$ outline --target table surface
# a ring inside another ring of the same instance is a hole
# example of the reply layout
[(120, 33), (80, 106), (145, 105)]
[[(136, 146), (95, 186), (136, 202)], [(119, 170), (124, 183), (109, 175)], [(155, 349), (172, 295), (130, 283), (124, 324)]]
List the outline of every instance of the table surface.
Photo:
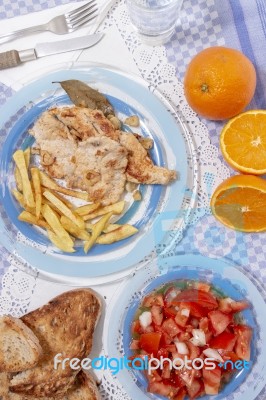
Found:
[[(99, 45), (83, 51), (67, 53), (62, 55), (46, 57), (13, 69), (0, 71), (0, 106), (5, 104), (8, 99), (27, 82), (52, 68), (54, 64), (72, 61), (83, 61), (110, 64), (138, 75), (151, 82), (162, 90), (166, 97), (176, 98), (179, 108), (194, 128), (197, 136), (197, 155), (200, 169), (199, 194), (198, 204), (194, 218), (173, 250), (171, 254), (201, 254), (209, 257), (225, 259), (247, 270), (265, 287), (266, 283), (266, 234), (245, 234), (230, 230), (218, 223), (211, 214), (208, 206), (210, 197), (217, 184), (226, 177), (233, 173), (224, 162), (219, 149), (218, 140), (223, 123), (199, 119), (190, 109), (182, 96), (182, 103), (179, 99), (182, 94), (182, 82), (187, 64), (196, 53), (206, 47), (219, 45), (238, 49), (248, 56), (255, 65), (257, 74), (257, 88), (254, 98), (248, 108), (266, 108), (266, 78), (266, 5), (265, 0), (185, 0), (174, 35), (169, 43), (154, 49), (141, 44), (133, 30), (129, 27), (128, 20), (123, 2), (114, 0), (109, 3), (107, 11), (105, 2), (100, 3), (105, 12), (109, 11), (105, 19), (97, 30), (106, 32), (104, 38)], [(2, 283), (2, 292), (0, 296), (0, 312), (20, 315), (42, 304), (58, 293), (66, 290), (66, 286), (23, 275), (13, 258), (4, 248), (0, 246), (0, 276)], [(19, 1), (7, 0), (0, 0), (0, 33), (20, 28), (45, 21), (55, 15), (75, 7), (85, 1), (53, 0), (46, 1), (24, 0)], [(59, 37), (49, 32), (32, 35), (7, 43), (0, 44), (0, 50), (31, 48), (36, 42), (59, 40)], [(96, 288), (109, 302), (120, 283), (97, 286)], [(68, 35), (74, 37), (91, 32), (97, 28), (96, 23)], [(174, 94), (170, 83), (176, 79)], [(208, 143), (204, 147), (204, 139)], [(260, 397), (266, 399), (266, 394)]]

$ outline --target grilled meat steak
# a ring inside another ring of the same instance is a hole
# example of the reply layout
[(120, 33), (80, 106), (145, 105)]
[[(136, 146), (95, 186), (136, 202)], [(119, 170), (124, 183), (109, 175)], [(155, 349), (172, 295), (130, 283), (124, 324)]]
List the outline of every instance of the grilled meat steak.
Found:
[(176, 172), (162, 167), (155, 166), (144, 147), (135, 135), (117, 130), (100, 110), (94, 110), (75, 106), (71, 107), (54, 108), (44, 112), (29, 132), (35, 137), (37, 145), (41, 150), (41, 163), (52, 177), (66, 180), (66, 184), (72, 188), (78, 188), (88, 192), (91, 201), (100, 202), (104, 205), (112, 204), (120, 200), (126, 181), (147, 184), (167, 184), (176, 178)]

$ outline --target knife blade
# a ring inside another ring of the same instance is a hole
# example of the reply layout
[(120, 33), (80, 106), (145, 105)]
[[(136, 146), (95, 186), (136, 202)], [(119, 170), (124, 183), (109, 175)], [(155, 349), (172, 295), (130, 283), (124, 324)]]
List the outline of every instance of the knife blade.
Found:
[(92, 46), (96, 44), (101, 40), (104, 35), (103, 33), (98, 33), (90, 35), (64, 40), (52, 42), (48, 42), (36, 44), (35, 48), (17, 51), (18, 50), (12, 50), (0, 53), (0, 69), (4, 69), (14, 67), (28, 61), (34, 60), (41, 57), (62, 53), (71, 51), (84, 49)]

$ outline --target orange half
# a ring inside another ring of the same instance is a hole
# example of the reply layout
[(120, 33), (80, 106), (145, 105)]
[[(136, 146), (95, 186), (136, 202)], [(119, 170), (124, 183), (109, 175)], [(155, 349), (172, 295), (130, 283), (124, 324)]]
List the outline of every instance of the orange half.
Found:
[(226, 161), (235, 169), (244, 173), (259, 175), (266, 173), (266, 110), (252, 110), (238, 115), (227, 123), (221, 132), (220, 143), (222, 153)]
[(217, 187), (211, 199), (211, 208), (214, 215), (219, 221), (228, 227), (237, 230), (245, 232), (261, 232), (266, 230), (266, 182), (264, 179), (250, 175), (238, 175), (229, 178)]

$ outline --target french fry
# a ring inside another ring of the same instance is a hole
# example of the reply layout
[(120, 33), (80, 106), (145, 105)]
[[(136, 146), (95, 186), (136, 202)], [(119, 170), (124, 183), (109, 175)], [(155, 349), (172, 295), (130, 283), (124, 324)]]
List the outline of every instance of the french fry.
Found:
[[(120, 227), (122, 225), (116, 224), (108, 224), (103, 231), (103, 233), (108, 233)], [(93, 230), (94, 224), (87, 222), (85, 225), (86, 229), (91, 232)]]
[(31, 173), (34, 191), (35, 193), (35, 199), (36, 215), (37, 219), (40, 217), (42, 201), (42, 195), (40, 177), (38, 168), (31, 168)]
[(58, 208), (52, 203), (47, 199), (44, 197), (42, 197), (42, 205), (47, 204), (54, 212), (58, 217), (60, 220), (60, 218), (63, 214), (59, 212)]
[[(14, 172), (17, 189), (18, 189), (21, 193), (23, 189), (22, 178), (19, 170), (18, 167), (15, 167), (15, 172)], [(24, 152), (25, 161), (27, 169), (28, 169), (30, 162), (30, 156), (31, 152), (29, 146)]]
[[(52, 193), (65, 204), (68, 208), (72, 210), (74, 207), (73, 208), (73, 203), (65, 198), (62, 194), (59, 194), (59, 193), (52, 190), (49, 191)], [(48, 190), (45, 188), (43, 188), (43, 191)]]
[(71, 247), (70, 243), (66, 243), (61, 237), (57, 236), (54, 232), (49, 229), (47, 229), (48, 238), (50, 239), (50, 240), (56, 247), (65, 252), (71, 253), (75, 252), (75, 249), (73, 247), (73, 242)]
[(60, 212), (61, 213), (67, 217), (76, 224), (79, 228), (83, 229), (85, 228), (85, 224), (82, 218), (78, 215), (73, 212), (58, 198), (52, 193), (50, 191), (46, 190), (45, 192), (44, 190), (43, 196), (47, 199), (53, 204), (55, 205)]
[(129, 237), (137, 233), (138, 229), (131, 225), (127, 224), (125, 224), (116, 229), (111, 231), (108, 233), (103, 234), (96, 239), (96, 243), (99, 244), (110, 244), (121, 240)]
[(110, 211), (109, 213), (105, 215), (96, 223), (94, 225), (90, 239), (91, 240), (85, 241), (84, 248), (84, 252), (87, 253), (91, 248), (93, 246), (97, 239), (105, 228), (108, 223), (109, 219), (111, 218), (112, 214)]
[(26, 208), (27, 207), (25, 202), (23, 194), (18, 191), (19, 190), (13, 189), (12, 192), (13, 195), (19, 204), (22, 208)]
[(77, 238), (82, 240), (86, 241), (90, 240), (91, 235), (84, 229), (80, 229), (76, 224), (67, 217), (63, 215), (60, 219), (60, 221), (62, 225), (65, 229), (67, 231), (72, 235)]
[(21, 207), (32, 214), (35, 213), (35, 208), (28, 207), (25, 202), (23, 194), (21, 193), (15, 189), (13, 189), (12, 192), (13, 195)]
[(13, 158), (19, 171), (21, 175), (22, 180), (23, 194), (25, 202), (29, 207), (35, 207), (35, 202), (33, 193), (30, 180), (29, 179), (28, 172), (25, 160), (24, 154), (22, 150), (18, 150), (13, 154)]
[(68, 249), (69, 248), (73, 247), (73, 241), (66, 230), (64, 228), (55, 212), (46, 204), (42, 206), (41, 212), (44, 218), (47, 222), (52, 230), (56, 235), (58, 237), (64, 242), (64, 247), (65, 245)]
[(89, 204), (75, 208), (75, 210), (74, 211), (81, 216), (85, 216), (93, 212), (100, 207), (100, 203), (95, 203), (93, 204)]
[(106, 214), (111, 212), (113, 214), (118, 215), (122, 213), (124, 209), (125, 203), (125, 201), (120, 201), (114, 204), (102, 207), (98, 209), (94, 212), (87, 215), (83, 216), (83, 218), (85, 221), (90, 220), (95, 218)]
[(112, 231), (117, 229), (121, 227), (123, 225), (117, 224), (111, 224), (107, 225), (105, 229), (104, 228), (103, 233), (107, 233), (112, 232)]
[(22, 211), (20, 215), (18, 217), (19, 220), (25, 222), (44, 228), (49, 228), (49, 226), (47, 222), (43, 220), (39, 219), (34, 215), (27, 211)]
[(47, 175), (44, 172), (40, 171), (40, 175), (41, 181), (42, 186), (55, 191), (72, 197), (81, 199), (87, 201), (89, 201), (89, 197), (87, 193), (83, 192), (74, 191), (63, 187), (59, 185), (54, 181)]

